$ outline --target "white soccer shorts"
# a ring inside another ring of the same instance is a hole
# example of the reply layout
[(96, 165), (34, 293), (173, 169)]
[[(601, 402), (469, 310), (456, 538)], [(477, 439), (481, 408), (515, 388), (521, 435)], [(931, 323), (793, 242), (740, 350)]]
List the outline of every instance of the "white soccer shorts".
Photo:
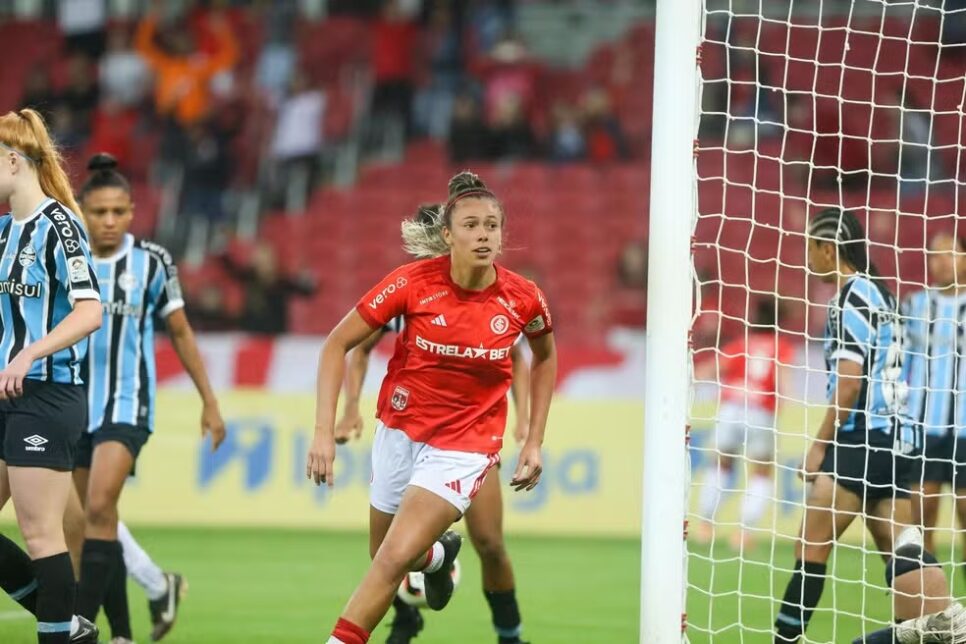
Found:
[(735, 456), (744, 456), (760, 461), (772, 460), (775, 450), (774, 413), (756, 406), (746, 405), (742, 403), (724, 403), (720, 410), (715, 432), (715, 447), (723, 454)]
[(370, 504), (377, 510), (390, 514), (397, 512), (406, 488), (410, 485), (421, 487), (441, 497), (458, 509), (461, 514), (465, 513), (489, 472), (499, 461), (499, 454), (488, 454), (441, 449), (410, 439), (404, 431), (388, 428), (379, 421), (376, 430), (371, 455), (372, 475), (370, 491)]

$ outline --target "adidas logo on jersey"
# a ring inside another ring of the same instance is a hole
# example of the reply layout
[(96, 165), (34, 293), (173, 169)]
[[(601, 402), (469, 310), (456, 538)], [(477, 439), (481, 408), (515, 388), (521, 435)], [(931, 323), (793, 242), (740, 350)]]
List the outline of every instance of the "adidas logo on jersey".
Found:
[(444, 327), (448, 327), (444, 316), (441, 314), (434, 318), (431, 322), (434, 325)]

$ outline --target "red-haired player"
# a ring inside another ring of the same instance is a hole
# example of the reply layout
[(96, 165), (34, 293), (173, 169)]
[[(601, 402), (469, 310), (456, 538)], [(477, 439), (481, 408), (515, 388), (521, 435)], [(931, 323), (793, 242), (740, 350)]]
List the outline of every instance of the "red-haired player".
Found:
[(413, 262), (394, 271), (367, 293), (325, 340), (319, 367), (316, 431), (307, 459), (307, 475), (318, 483), (333, 484), (335, 414), (348, 351), (396, 317), (404, 315), (406, 330), (399, 336), (380, 393), (377, 414), (379, 421), (373, 446), (370, 521), (370, 552), (374, 561), (331, 633), (330, 644), (362, 644), (386, 613), (406, 572), (424, 571), (427, 605), (436, 611), (448, 604), (453, 588), (450, 572), (461, 544), (459, 535), (447, 529), (466, 511), (490, 469), (498, 462), (506, 420), (512, 346), (521, 331), (527, 336), (532, 351), (529, 436), (522, 447), (511, 485), (518, 490), (531, 490), (538, 484), (542, 470), (541, 450), (556, 374), (556, 355), (550, 314), (541, 291), (531, 282), (494, 263), (501, 250), (505, 216), (497, 198), (475, 174), (464, 172), (450, 180), (449, 199), (443, 213), (443, 236), (451, 252), (439, 258)]

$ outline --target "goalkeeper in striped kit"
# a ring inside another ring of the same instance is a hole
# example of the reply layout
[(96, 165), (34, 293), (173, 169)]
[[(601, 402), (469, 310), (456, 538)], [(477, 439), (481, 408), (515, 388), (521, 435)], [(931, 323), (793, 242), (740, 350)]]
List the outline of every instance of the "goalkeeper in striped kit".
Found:
[[(920, 440), (911, 422), (905, 416), (905, 385), (902, 381), (902, 334), (895, 299), (882, 282), (868, 257), (864, 231), (854, 213), (832, 208), (816, 214), (808, 229), (808, 268), (823, 281), (836, 284), (839, 291), (829, 303), (824, 346), (827, 369), (829, 407), (805, 459), (803, 476), (811, 483), (796, 549), (796, 563), (775, 622), (775, 643), (799, 642), (821, 597), (833, 542), (861, 515), (880, 553), (889, 553), (886, 577), (894, 592), (894, 613), (897, 620), (913, 620), (934, 612), (930, 622), (904, 640), (898, 629), (870, 635), (902, 641), (966, 642), (966, 619), (962, 619), (963, 607), (949, 601), (947, 592), (935, 597), (936, 560), (916, 538), (895, 537), (913, 522), (910, 489)], [(939, 639), (921, 639), (926, 628)], [(917, 622), (912, 621), (910, 630), (915, 632)]]
[(966, 321), (966, 294), (961, 290), (966, 278), (966, 244), (949, 233), (940, 233), (931, 240), (928, 259), (931, 287), (910, 295), (903, 303), (902, 311), (906, 334), (906, 365), (909, 377), (909, 413), (922, 424), (924, 435), (924, 458), (919, 476), (915, 477), (913, 500), (914, 514), (926, 530), (925, 544), (931, 551), (943, 484), (950, 484), (956, 495), (956, 509), (960, 526), (966, 526), (966, 433), (966, 403), (960, 394), (965, 382), (962, 370), (966, 365), (961, 359), (963, 351), (963, 326)]

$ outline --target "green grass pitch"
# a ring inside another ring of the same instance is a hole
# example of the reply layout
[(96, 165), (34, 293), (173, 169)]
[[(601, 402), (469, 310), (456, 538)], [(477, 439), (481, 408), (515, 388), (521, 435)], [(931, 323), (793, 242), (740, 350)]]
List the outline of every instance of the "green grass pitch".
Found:
[[(165, 641), (170, 643), (321, 642), (367, 565), (366, 535), (359, 533), (241, 529), (134, 528), (135, 535), (162, 566), (186, 573), (191, 587), (178, 625)], [(526, 637), (536, 643), (630, 643), (638, 640), (639, 548), (637, 540), (509, 536), (509, 546), (516, 570)], [(690, 545), (688, 614), (690, 642), (739, 643), (765, 642), (788, 576), (768, 565), (772, 558), (780, 568), (791, 568), (793, 557), (790, 545), (760, 546), (740, 557), (721, 540), (714, 547)], [(881, 586), (883, 563), (875, 556), (862, 557), (853, 549), (839, 548), (831, 565), (837, 580), (828, 580), (820, 607), (808, 631), (810, 642), (849, 642), (865, 629), (870, 630), (889, 618), (889, 598), (881, 591), (863, 587), (862, 578)], [(417, 641), (422, 644), (497, 642), (489, 624), (489, 611), (479, 590), (479, 562), (468, 543), (461, 557), (464, 575), (460, 588), (446, 611), (427, 615), (427, 627)], [(9, 599), (0, 595), (0, 643), (25, 644), (35, 642), (33, 620)], [(136, 641), (148, 643), (148, 609), (141, 589), (130, 583), (129, 590)], [(389, 629), (381, 624), (371, 642), (383, 642)], [(7, 535), (17, 532), (9, 523), (2, 528)]]

